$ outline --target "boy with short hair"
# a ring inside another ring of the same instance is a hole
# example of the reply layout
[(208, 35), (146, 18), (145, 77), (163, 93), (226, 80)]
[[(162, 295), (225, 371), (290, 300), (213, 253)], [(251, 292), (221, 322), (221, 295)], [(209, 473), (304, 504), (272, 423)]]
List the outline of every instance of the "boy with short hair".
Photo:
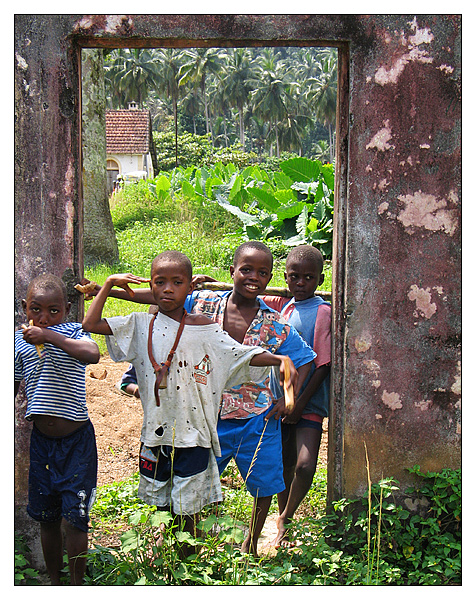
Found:
[(15, 332), (15, 397), (18, 391), (21, 380), (25, 380), (25, 388), (27, 400), (26, 418), (34, 423), (30, 441), (29, 497), (27, 510), (31, 517), (40, 523), (43, 554), (52, 585), (59, 585), (63, 561), (63, 530), (69, 562), (71, 585), (79, 585), (83, 582), (88, 544), (88, 530), (89, 510), (95, 498), (97, 473), (97, 453), (94, 429), (89, 419), (86, 405), (85, 376), (86, 364), (97, 363), (100, 357), (97, 344), (82, 329), (79, 323), (63, 322), (70, 309), (65, 285), (61, 279), (46, 273), (34, 279), (30, 284), (22, 304), (30, 324)]
[[(274, 545), (286, 547), (292, 545), (287, 538), (286, 526), (290, 523), (298, 507), (310, 489), (316, 468), (322, 431), (322, 421), (328, 414), (329, 392), (329, 378), (331, 358), (331, 306), (319, 296), (314, 295), (315, 289), (324, 282), (323, 267), (323, 257), (319, 250), (312, 246), (302, 245), (292, 249), (287, 257), (285, 277), (288, 287), (293, 295), (293, 299), (264, 296), (263, 300), (282, 314), (285, 318), (313, 348), (317, 355), (310, 372), (298, 394), (294, 410), (283, 418), (283, 454), (285, 490), (277, 495), (280, 514), (277, 522), (278, 532)], [(272, 385), (273, 392), (278, 395), (284, 393), (274, 379)]]
[[(158, 314), (134, 313), (126, 317), (101, 318), (104, 304), (113, 286), (121, 287), (130, 293), (129, 283), (139, 284), (150, 280), (127, 274), (109, 276), (91, 305), (83, 322), (83, 327), (88, 331), (106, 335), (107, 346), (113, 361), (130, 361), (136, 370), (144, 416), (141, 438), (139, 496), (146, 502), (164, 508), (168, 508), (179, 517), (188, 531), (193, 532), (196, 516), (205, 505), (222, 499), (220, 481), (215, 456), (220, 456), (220, 446), (216, 426), (222, 393), (224, 386), (250, 379), (250, 366), (279, 366), (284, 381), (285, 357), (270, 354), (261, 348), (251, 348), (240, 344), (204, 315), (187, 313), (184, 308), (185, 299), (192, 290), (192, 267), (188, 258), (180, 252), (168, 251), (159, 255), (152, 263), (150, 284), (151, 300), (159, 307)], [(293, 382), (297, 382), (297, 372), (291, 364)]]
[[(267, 381), (261, 383), (251, 382), (225, 390), (223, 397), (223, 402), (218, 423), (218, 432), (223, 456), (218, 460), (220, 473), (224, 470), (231, 458), (234, 458), (249, 491), (255, 499), (249, 532), (241, 551), (253, 553), (256, 557), (258, 540), (266, 519), (273, 495), (284, 491), (280, 417), (286, 412), (283, 395), (274, 396)], [(193, 293), (186, 305), (190, 310), (208, 315), (235, 339), (247, 345), (265, 348), (271, 352), (286, 353), (292, 360), (299, 372), (299, 380), (294, 389), (299, 389), (306, 377), (315, 354), (294, 328), (288, 324), (280, 314), (265, 304), (258, 296), (263, 294), (272, 277), (273, 257), (268, 247), (260, 241), (248, 241), (236, 249), (230, 272), (233, 280), (233, 290), (229, 292), (198, 291)], [(194, 281), (213, 281), (209, 276), (195, 276)]]

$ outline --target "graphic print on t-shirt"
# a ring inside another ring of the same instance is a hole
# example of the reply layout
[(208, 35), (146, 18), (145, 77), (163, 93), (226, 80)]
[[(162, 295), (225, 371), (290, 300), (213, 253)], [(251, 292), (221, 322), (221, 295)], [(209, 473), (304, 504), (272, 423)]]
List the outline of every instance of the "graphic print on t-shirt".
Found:
[(201, 360), (199, 364), (194, 366), (194, 371), (193, 376), (196, 382), (205, 385), (207, 384), (207, 376), (210, 372), (210, 366), (211, 362), (209, 356), (205, 355), (203, 359)]

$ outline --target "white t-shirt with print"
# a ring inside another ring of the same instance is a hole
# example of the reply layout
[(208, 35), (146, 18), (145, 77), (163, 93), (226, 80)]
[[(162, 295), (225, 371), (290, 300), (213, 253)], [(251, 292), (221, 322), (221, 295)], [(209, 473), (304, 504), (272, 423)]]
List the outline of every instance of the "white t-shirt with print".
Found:
[[(167, 376), (167, 388), (159, 390), (160, 406), (156, 405), (154, 386), (156, 378), (147, 350), (149, 326), (152, 315), (140, 312), (123, 317), (112, 317), (106, 319), (114, 335), (106, 337), (107, 348), (112, 359), (116, 362), (129, 361), (135, 366), (144, 415), (141, 436), (141, 441), (148, 446), (170, 445), (176, 447), (212, 447), (216, 456), (221, 455), (217, 431), (217, 423), (223, 389), (246, 381), (263, 379), (268, 373), (268, 368), (249, 367), (249, 363), (253, 356), (262, 352), (262, 348), (241, 345), (225, 332), (215, 323), (185, 326)], [(178, 322), (158, 312), (154, 325), (152, 341), (153, 355), (159, 365), (165, 361), (174, 343), (179, 326)]]

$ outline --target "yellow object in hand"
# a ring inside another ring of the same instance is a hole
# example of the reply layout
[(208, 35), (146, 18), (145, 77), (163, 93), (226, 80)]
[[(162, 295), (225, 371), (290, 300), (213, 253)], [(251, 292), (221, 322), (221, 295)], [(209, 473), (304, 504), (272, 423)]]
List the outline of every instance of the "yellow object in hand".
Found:
[[(40, 345), (35, 345), (35, 347), (39, 357), (41, 358), (42, 356), (42, 350), (44, 349), (44, 345), (42, 344), (38, 344)], [(30, 320), (29, 323), (30, 326), (33, 326), (34, 324), (33, 320)]]
[(288, 387), (288, 384), (290, 380), (290, 374), (289, 357), (285, 357), (284, 382), (285, 407), (291, 411), (294, 409), (294, 393), (292, 385)]

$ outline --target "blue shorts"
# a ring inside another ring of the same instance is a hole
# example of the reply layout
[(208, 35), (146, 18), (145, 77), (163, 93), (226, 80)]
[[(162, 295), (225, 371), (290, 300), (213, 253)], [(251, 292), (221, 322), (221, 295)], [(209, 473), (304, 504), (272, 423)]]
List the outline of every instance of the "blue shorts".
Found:
[(63, 437), (51, 437), (43, 434), (34, 425), (30, 440), (29, 500), (27, 508), (28, 514), (35, 520), (41, 522), (55, 522), (63, 518), (78, 529), (88, 532), (89, 512), (96, 495), (97, 473), (97, 453), (94, 427), (88, 420), (85, 424), (71, 434)]
[(271, 408), (267, 412), (245, 419), (219, 419), (217, 428), (222, 456), (217, 458), (218, 467), (221, 475), (231, 458), (234, 458), (241, 475), (245, 481), (247, 489), (253, 497), (262, 497), (271, 496), (284, 490), (281, 431), (281, 421), (273, 416), (266, 422), (264, 418)]

